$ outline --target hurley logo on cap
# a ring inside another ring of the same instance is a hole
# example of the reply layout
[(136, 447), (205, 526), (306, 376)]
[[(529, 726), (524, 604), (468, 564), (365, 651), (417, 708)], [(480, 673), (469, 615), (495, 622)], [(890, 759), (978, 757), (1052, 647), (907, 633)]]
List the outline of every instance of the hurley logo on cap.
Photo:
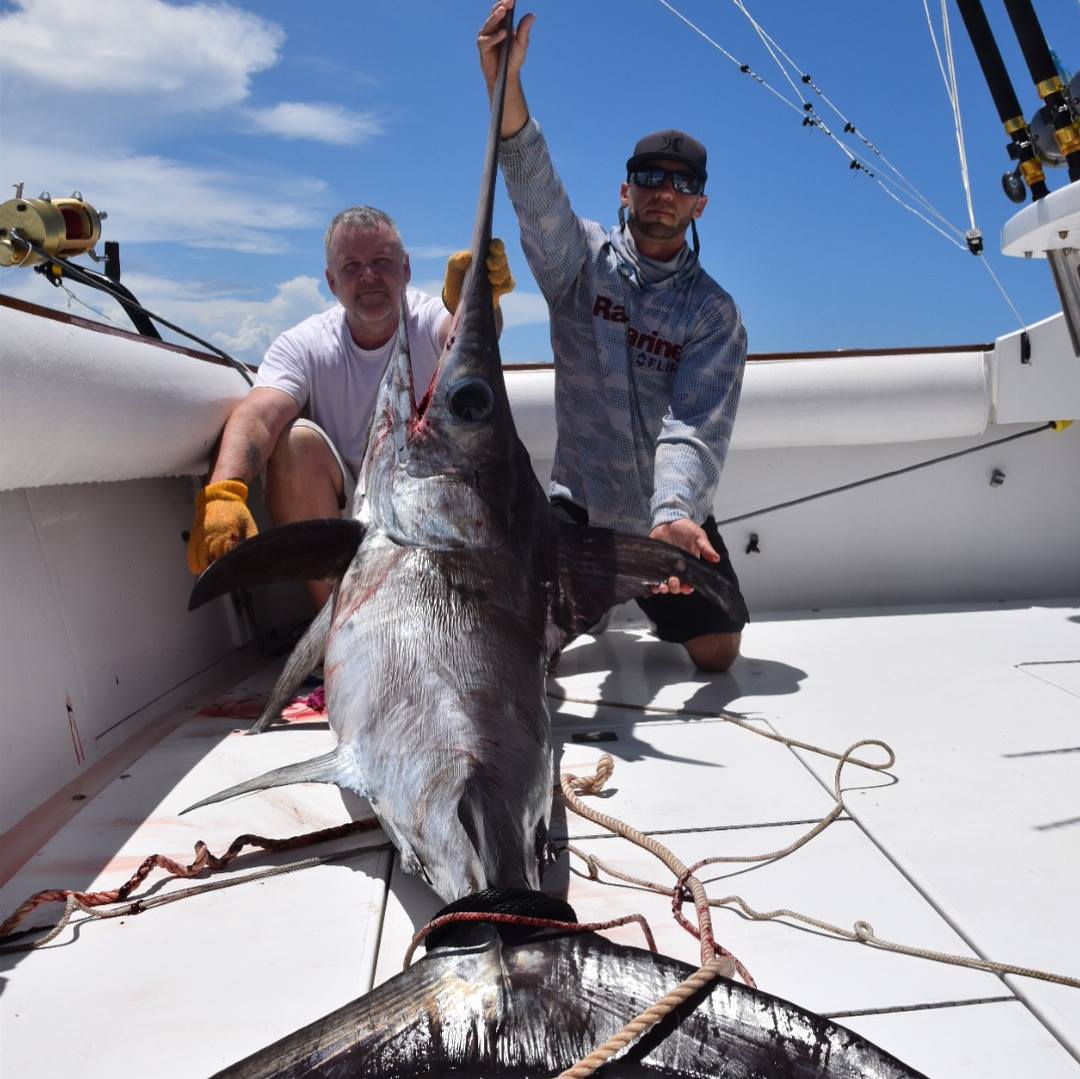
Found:
[(707, 155), (705, 148), (700, 142), (688, 134), (679, 130), (669, 129), (644, 136), (635, 146), (633, 155), (627, 162), (627, 173), (646, 167), (659, 160), (671, 160), (683, 165), (693, 174), (703, 181), (707, 179), (706, 163)]

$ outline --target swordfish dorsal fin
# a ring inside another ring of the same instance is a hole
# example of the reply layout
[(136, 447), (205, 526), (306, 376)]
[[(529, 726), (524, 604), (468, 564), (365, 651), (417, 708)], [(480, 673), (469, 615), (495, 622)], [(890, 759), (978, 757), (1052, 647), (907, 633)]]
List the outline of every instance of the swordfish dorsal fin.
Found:
[(363, 525), (350, 517), (297, 522), (263, 532), (240, 544), (208, 567), (195, 583), (189, 602), (190, 611), (212, 599), (238, 588), (276, 582), (340, 577), (355, 555), (365, 532)]
[(207, 797), (181, 811), (179, 815), (240, 795), (297, 783), (328, 783), (337, 784), (345, 779), (347, 770), (336, 749), (327, 754), (295, 764), (278, 768)]
[(611, 607), (630, 599), (649, 595), (651, 587), (673, 575), (688, 583), (717, 605), (734, 621), (748, 621), (749, 616), (743, 599), (710, 563), (698, 559), (667, 543), (605, 529), (557, 520), (556, 526), (557, 591), (552, 610), (552, 620), (567, 636), (568, 641), (586, 631)]

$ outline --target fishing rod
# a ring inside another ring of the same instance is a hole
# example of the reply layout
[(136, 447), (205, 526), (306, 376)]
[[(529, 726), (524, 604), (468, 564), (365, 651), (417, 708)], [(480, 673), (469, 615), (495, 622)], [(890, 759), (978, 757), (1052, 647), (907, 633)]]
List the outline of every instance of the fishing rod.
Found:
[(1065, 86), (1038, 19), (1031, 0), (1005, 0), (1005, 6), (1020, 44), (1027, 65), (1053, 129), (1054, 139), (1068, 169), (1070, 181), (1080, 180), (1080, 131), (1077, 126), (1074, 105), (1065, 91)]
[(1020, 161), (1015, 171), (1004, 174), (1002, 181), (1007, 196), (1015, 202), (1024, 202), (1024, 181), (1029, 186), (1034, 203), (1046, 200), (1037, 218), (1022, 210), (1006, 225), (1003, 243), (1004, 253), (1032, 258), (1037, 252), (1047, 258), (1061, 303), (1074, 353), (1080, 357), (1080, 247), (1070, 236), (1080, 224), (1072, 196), (1059, 191), (1051, 198), (1041, 165), (1067, 166), (1071, 186), (1080, 180), (1080, 75), (1067, 86), (1030, 0), (1003, 0), (1042, 105), (1026, 123), (980, 0), (956, 0), (1000, 117), (1011, 140), (1007, 148), (1009, 156)]
[[(227, 362), (252, 386), (254, 381), (246, 366), (218, 347), (144, 307), (120, 281), (119, 243), (106, 242), (104, 260), (95, 254), (94, 248), (101, 235), (101, 222), (108, 214), (98, 211), (76, 191), (70, 198), (52, 199), (47, 191), (37, 199), (23, 198), (21, 183), (16, 186), (16, 197), (0, 205), (0, 266), (33, 268), (58, 288), (65, 274), (83, 284), (105, 292), (120, 304), (141, 336), (161, 341), (155, 322), (188, 338)], [(72, 262), (71, 257), (86, 255), (104, 263), (104, 275)]]
[(1014, 202), (1025, 202), (1024, 183), (1028, 186), (1035, 200), (1045, 197), (1049, 191), (1032, 134), (1026, 121), (980, 0), (957, 0), (957, 4), (1001, 121), (1010, 139), (1007, 149), (1010, 158), (1018, 161), (1017, 169), (1006, 172), (1002, 177), (1002, 184), (1007, 196)]

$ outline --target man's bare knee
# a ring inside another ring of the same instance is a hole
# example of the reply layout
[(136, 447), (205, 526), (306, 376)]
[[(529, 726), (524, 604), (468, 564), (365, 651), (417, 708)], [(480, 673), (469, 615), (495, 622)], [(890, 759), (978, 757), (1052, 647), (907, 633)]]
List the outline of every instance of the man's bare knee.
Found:
[(723, 672), (730, 668), (739, 654), (742, 633), (714, 633), (700, 636), (686, 641), (684, 646), (697, 667), (705, 672)]
[(267, 470), (267, 501), (274, 523), (288, 523), (299, 520), (339, 515), (344, 492), (341, 470), (333, 454), (323, 438), (309, 427), (293, 424), (283, 432), (269, 460)]

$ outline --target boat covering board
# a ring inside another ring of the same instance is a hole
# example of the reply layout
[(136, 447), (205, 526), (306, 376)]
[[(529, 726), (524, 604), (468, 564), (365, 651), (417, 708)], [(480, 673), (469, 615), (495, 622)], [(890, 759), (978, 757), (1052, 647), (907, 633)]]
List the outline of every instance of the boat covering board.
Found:
[(4, 341), (0, 377), (0, 420), (5, 434), (0, 446), (0, 490), (199, 473), (205, 469), (208, 457), (234, 404), (247, 394), (248, 384), (234, 368), (161, 346), (134, 335), (105, 333), (0, 303), (0, 341)]

